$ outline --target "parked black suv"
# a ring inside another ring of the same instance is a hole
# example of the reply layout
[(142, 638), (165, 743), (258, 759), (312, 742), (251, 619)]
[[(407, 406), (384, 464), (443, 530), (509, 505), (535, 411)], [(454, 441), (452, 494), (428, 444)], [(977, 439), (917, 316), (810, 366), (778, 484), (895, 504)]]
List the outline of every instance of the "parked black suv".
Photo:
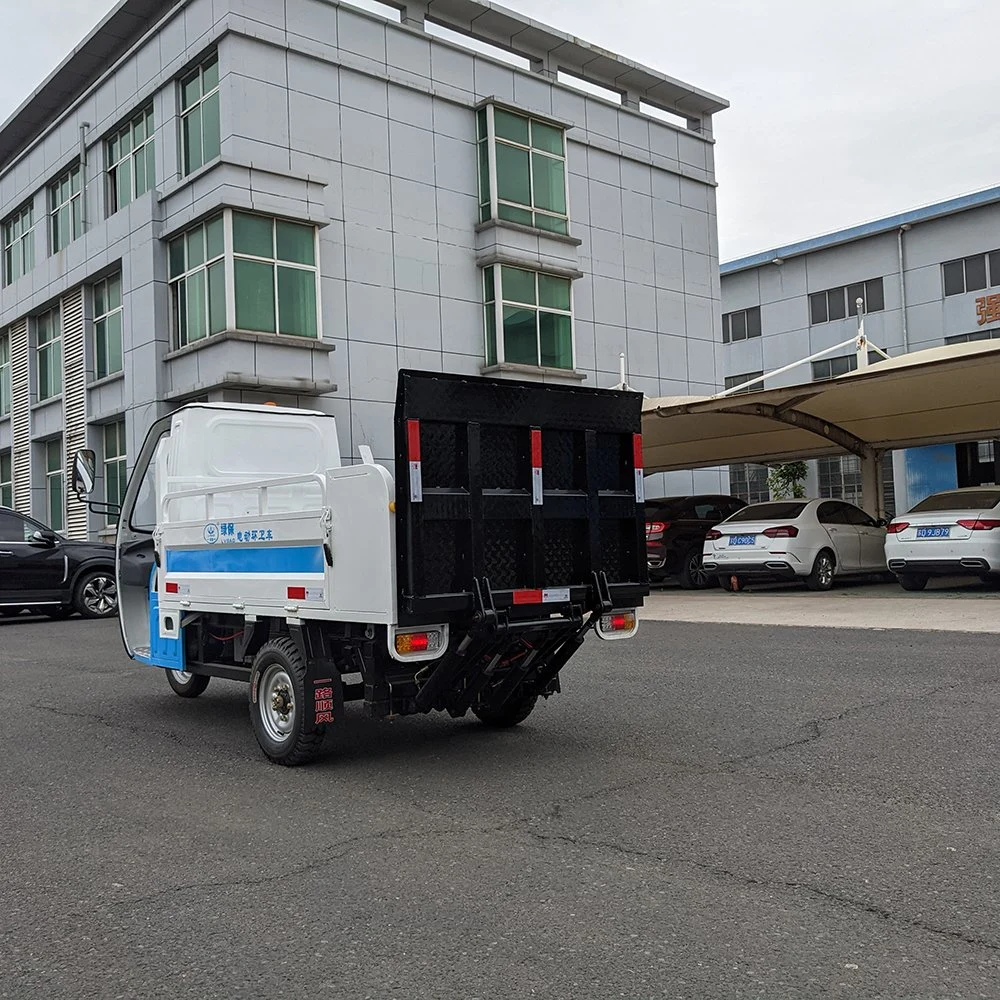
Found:
[(647, 500), (645, 505), (648, 571), (651, 582), (661, 582), (670, 577), (677, 577), (684, 589), (700, 589), (716, 585), (715, 577), (705, 572), (702, 567), (703, 546), (705, 535), (711, 528), (747, 504), (741, 499), (725, 495), (704, 495), (700, 496), (673, 497)]
[(9, 616), (29, 610), (55, 618), (65, 618), (75, 611), (88, 618), (105, 618), (116, 614), (118, 606), (114, 564), (114, 545), (71, 541), (34, 520), (8, 508), (0, 507), (0, 615)]

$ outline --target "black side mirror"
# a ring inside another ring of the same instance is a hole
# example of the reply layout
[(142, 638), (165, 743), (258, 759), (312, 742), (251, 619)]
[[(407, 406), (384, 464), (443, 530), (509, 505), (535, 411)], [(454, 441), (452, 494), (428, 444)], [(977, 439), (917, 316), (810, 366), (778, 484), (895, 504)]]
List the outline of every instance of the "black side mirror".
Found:
[(59, 538), (55, 532), (48, 530), (37, 530), (33, 532), (30, 540), (31, 544), (41, 547), (53, 547)]

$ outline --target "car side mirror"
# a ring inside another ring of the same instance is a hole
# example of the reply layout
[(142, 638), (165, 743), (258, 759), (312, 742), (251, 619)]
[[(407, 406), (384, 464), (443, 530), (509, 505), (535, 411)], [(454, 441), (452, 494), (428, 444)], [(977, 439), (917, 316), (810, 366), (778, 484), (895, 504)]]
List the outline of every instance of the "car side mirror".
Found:
[(58, 537), (55, 532), (48, 530), (37, 530), (32, 533), (30, 540), (32, 544), (42, 547), (53, 547), (56, 543)]
[(73, 464), (72, 482), (73, 488), (79, 497), (84, 498), (91, 496), (94, 492), (96, 480), (96, 453), (90, 449), (84, 449), (76, 452)]

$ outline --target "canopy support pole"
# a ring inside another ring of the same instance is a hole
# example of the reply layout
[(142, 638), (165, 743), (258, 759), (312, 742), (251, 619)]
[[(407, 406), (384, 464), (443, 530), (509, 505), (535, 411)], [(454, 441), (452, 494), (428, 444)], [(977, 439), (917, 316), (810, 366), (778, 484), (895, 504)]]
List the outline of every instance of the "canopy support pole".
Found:
[(884, 505), (884, 489), (882, 453), (869, 449), (860, 459), (862, 478), (862, 508), (869, 514), (877, 519), (882, 516)]

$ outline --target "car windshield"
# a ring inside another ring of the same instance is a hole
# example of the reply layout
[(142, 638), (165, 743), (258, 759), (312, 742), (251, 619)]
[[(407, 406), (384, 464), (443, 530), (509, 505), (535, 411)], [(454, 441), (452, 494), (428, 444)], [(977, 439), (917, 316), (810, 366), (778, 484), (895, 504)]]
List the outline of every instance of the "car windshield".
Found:
[(780, 501), (747, 506), (728, 518), (727, 523), (775, 520), (793, 520), (799, 516), (806, 506), (806, 502)]
[(645, 515), (647, 521), (667, 519), (677, 516), (684, 504), (690, 498), (664, 498), (645, 502)]
[(1000, 504), (1000, 489), (984, 489), (981, 490), (944, 492), (932, 495), (923, 500), (911, 509), (910, 513), (934, 512), (955, 510), (968, 511), (975, 511), (993, 508)]

